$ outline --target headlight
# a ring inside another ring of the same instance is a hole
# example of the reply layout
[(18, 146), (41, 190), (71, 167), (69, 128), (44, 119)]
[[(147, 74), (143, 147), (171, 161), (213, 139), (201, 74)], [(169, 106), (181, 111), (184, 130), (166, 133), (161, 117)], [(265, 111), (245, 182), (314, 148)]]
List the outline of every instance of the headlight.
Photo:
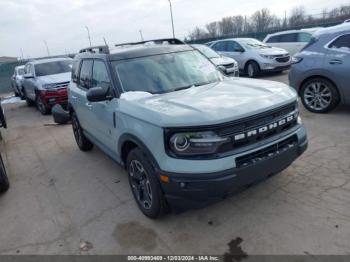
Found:
[(274, 59), (274, 56), (268, 55), (267, 55), (260, 54), (260, 56), (266, 59), (272, 59), (270, 60)]
[(51, 89), (55, 88), (55, 84), (44, 84), (43, 87), (45, 89)]
[(292, 64), (296, 64), (302, 61), (304, 59), (300, 57), (293, 56), (292, 59)]
[(229, 138), (224, 138), (220, 137), (210, 130), (206, 132), (199, 132), (177, 133), (172, 135), (169, 140), (169, 146), (171, 151), (177, 155), (190, 156), (197, 155), (201, 155), (212, 154), (216, 152), (220, 145), (221, 145), (229, 140)]

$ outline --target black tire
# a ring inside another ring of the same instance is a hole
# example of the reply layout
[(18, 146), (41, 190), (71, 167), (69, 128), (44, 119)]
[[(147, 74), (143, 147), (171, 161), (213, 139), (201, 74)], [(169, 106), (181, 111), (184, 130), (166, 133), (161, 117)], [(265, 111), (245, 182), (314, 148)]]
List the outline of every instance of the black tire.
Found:
[(340, 98), (339, 93), (335, 85), (330, 81), (324, 78), (316, 77), (305, 82), (302, 86), (300, 92), (300, 96), (303, 104), (306, 109), (312, 112), (317, 113), (326, 113), (332, 110), (337, 107), (340, 102)]
[(50, 113), (50, 109), (47, 108), (43, 102), (40, 96), (38, 94), (36, 97), (36, 103), (35, 101), (36, 107), (38, 110), (42, 115), (46, 115)]
[(9, 188), (10, 185), (9, 182), (6, 171), (1, 155), (0, 156), (0, 193), (2, 193), (6, 192)]
[[(155, 219), (160, 217), (168, 212), (168, 208), (163, 193), (161, 189), (160, 183), (150, 162), (145, 153), (139, 148), (135, 148), (128, 153), (127, 160), (127, 169), (129, 180), (130, 187), (136, 202), (143, 214), (150, 218)], [(138, 167), (139, 163), (144, 171), (141, 176), (140, 170)]]
[(245, 72), (248, 77), (253, 78), (254, 78), (260, 75), (260, 68), (258, 64), (254, 61), (249, 61), (246, 66), (245, 68)]
[(16, 97), (19, 97), (21, 95), (16, 91), (14, 91)]
[(24, 98), (26, 101), (28, 107), (34, 106), (35, 102), (33, 101), (29, 98), (28, 98), (26, 93), (24, 89), (23, 91), (23, 94)]
[(93, 148), (93, 144), (91, 142), (84, 134), (82, 127), (81, 127), (76, 114), (77, 113), (73, 112), (72, 117), (72, 127), (75, 139), (78, 146), (80, 150), (85, 151), (89, 151)]

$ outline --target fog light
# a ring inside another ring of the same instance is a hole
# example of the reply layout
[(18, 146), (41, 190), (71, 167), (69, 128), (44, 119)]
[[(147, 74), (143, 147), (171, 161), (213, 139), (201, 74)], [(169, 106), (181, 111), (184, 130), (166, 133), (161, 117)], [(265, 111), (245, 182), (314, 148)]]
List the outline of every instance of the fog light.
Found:
[(160, 180), (165, 183), (169, 183), (169, 177), (164, 175), (160, 175)]

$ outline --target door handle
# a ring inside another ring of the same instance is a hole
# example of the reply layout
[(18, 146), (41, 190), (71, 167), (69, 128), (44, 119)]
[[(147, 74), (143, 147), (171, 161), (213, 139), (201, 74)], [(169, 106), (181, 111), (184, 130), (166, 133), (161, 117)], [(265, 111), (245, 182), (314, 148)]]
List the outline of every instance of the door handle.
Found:
[(74, 100), (78, 99), (77, 98), (77, 97), (73, 95), (70, 97)]
[(334, 60), (329, 61), (329, 64), (333, 64), (331, 65), (338, 64), (342, 64), (343, 63), (342, 60), (336, 59), (332, 59)]

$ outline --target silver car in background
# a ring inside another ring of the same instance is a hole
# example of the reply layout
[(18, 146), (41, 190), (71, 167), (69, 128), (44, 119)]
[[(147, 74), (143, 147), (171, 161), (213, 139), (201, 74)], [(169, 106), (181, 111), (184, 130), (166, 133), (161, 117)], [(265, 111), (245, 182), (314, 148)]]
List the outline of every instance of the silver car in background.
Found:
[(263, 72), (281, 72), (290, 68), (291, 64), (291, 58), (288, 52), (283, 49), (271, 47), (262, 42), (252, 38), (231, 38), (233, 39), (228, 39), (216, 41), (209, 46), (220, 54), (224, 56), (230, 57), (234, 59), (238, 62), (239, 69), (250, 77), (254, 77), (258, 76)]
[(11, 81), (11, 85), (16, 96), (18, 96), (23, 97), (22, 88), (22, 83), (24, 72), (24, 65), (22, 66), (16, 66), (14, 70), (14, 74), (12, 76)]
[(289, 76), (290, 85), (295, 88), (298, 92), (304, 105), (309, 111), (317, 113), (326, 113), (333, 109), (340, 103), (346, 104), (350, 105), (350, 23), (344, 23), (339, 25), (323, 29), (316, 32), (307, 46), (301, 52), (296, 54), (293, 58), (293, 63)]
[(205, 45), (197, 44), (193, 44), (192, 47), (196, 49), (210, 60), (214, 64), (215, 64), (220, 71), (223, 72), (224, 75), (229, 76), (233, 76), (238, 77), (239, 75), (239, 70), (237, 61), (229, 57), (226, 57), (219, 54), (209, 47)]

